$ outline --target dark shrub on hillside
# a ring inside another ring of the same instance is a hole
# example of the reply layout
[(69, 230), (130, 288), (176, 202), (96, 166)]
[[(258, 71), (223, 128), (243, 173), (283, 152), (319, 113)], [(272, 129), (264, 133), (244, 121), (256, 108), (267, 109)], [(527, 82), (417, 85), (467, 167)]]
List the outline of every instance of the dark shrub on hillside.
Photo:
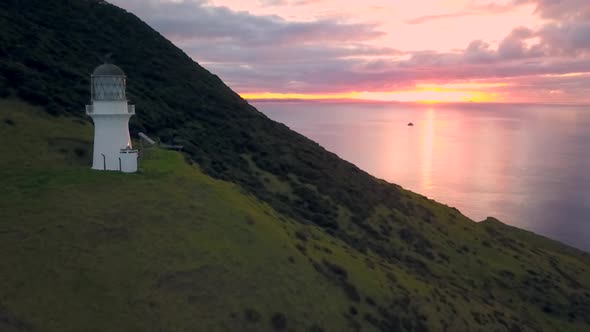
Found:
[(368, 313), (367, 312), (364, 316), (364, 319), (374, 326), (379, 328), (380, 324), (379, 320), (370, 314)]
[(310, 332), (324, 332), (324, 329), (319, 326), (316, 324), (312, 325), (308, 330)]
[(339, 278), (346, 280), (348, 276), (346, 269), (339, 265), (331, 262), (324, 259), (322, 262), (328, 269), (330, 272)]
[(271, 326), (276, 330), (284, 330), (287, 326), (287, 320), (286, 316), (282, 313), (276, 313), (272, 315), (271, 320)]
[(18, 96), (36, 105), (46, 105), (50, 102), (50, 98), (48, 97), (46, 92), (41, 88), (37, 89), (34, 84), (32, 87), (25, 86), (18, 90)]
[(57, 105), (53, 103), (47, 104), (44, 108), (47, 113), (54, 116), (58, 116), (61, 113), (62, 109)]
[(252, 322), (254, 323), (259, 321), (261, 317), (260, 313), (253, 309), (246, 309), (244, 312), (244, 317), (247, 321)]
[(9, 88), (8, 84), (5, 79), (3, 79), (0, 75), (0, 98), (5, 98), (9, 96), (10, 94)]
[(81, 157), (79, 158), (86, 156), (86, 155), (88, 152), (88, 151), (82, 148), (76, 148), (74, 149), (74, 153), (77, 157)]
[(346, 294), (351, 301), (356, 302), (360, 302), (361, 298), (356, 287), (352, 284), (347, 282), (342, 282), (342, 286)]
[(410, 229), (408, 228), (401, 228), (398, 233), (400, 238), (401, 239), (405, 242), (408, 243), (412, 243), (414, 240), (415, 233)]
[(308, 241), (307, 240), (307, 236), (304, 231), (300, 230), (297, 230), (295, 233), (296, 238), (304, 242)]

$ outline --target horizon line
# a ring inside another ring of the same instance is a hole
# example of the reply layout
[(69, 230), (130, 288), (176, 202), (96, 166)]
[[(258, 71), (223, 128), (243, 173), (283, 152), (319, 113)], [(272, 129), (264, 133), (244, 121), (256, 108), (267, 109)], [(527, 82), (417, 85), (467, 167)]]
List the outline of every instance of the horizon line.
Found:
[(586, 106), (590, 107), (590, 103), (569, 103), (559, 102), (555, 103), (545, 102), (525, 102), (493, 101), (414, 101), (381, 100), (345, 98), (320, 98), (316, 99), (296, 98), (255, 98), (249, 99), (243, 98), (246, 102), (261, 103), (291, 103), (295, 102), (302, 103), (324, 103), (328, 102), (335, 103), (370, 103), (393, 104), (419, 105), (423, 106), (440, 105), (493, 105), (528, 105), (551, 106), (574, 106), (581, 107)]

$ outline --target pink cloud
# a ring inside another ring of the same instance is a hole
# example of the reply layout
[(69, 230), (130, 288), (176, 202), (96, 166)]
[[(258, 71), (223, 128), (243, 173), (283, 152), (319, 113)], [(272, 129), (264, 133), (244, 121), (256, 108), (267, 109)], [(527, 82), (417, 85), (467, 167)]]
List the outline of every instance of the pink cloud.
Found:
[[(529, 98), (533, 101), (560, 97), (586, 101), (589, 95), (582, 85), (588, 81), (585, 75), (559, 76), (565, 74), (585, 72), (590, 66), (590, 2), (574, 0), (555, 1), (545, 0), (519, 0), (479, 4), (466, 0), (449, 1), (445, 7), (431, 0), (423, 0), (432, 6), (408, 4), (404, 7), (392, 6), (390, 1), (375, 0), (368, 3), (350, 2), (350, 6), (344, 6), (342, 1), (331, 0), (315, 1), (263, 1), (243, 11), (243, 3), (227, 0), (196, 1), (114, 0), (138, 15), (181, 47), (196, 60), (217, 74), (239, 92), (321, 93), (355, 91), (385, 92), (397, 89), (410, 89), (424, 83), (483, 82), (510, 82), (510, 88), (486, 88), (491, 91), (515, 99)], [(415, 24), (405, 24), (413, 18)]]

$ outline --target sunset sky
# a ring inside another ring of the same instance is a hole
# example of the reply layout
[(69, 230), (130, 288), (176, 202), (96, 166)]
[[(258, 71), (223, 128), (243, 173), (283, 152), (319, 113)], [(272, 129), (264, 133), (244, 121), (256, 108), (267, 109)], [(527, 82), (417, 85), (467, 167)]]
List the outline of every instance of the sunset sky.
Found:
[(558, 103), (590, 103), (590, 0), (582, 0), (327, 0), (112, 0), (111, 2), (137, 15), (180, 47), (196, 61), (223, 79), (228, 85), (247, 99), (275, 98), (384, 100), (436, 102), (446, 101)]

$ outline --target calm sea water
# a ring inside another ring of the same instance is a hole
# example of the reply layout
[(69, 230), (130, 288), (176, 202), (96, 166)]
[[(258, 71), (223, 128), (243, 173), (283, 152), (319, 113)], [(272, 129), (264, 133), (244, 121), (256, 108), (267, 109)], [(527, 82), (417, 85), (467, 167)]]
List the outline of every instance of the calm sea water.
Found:
[(314, 140), (326, 148), (375, 176), (455, 207), (474, 220), (483, 220), (487, 216), (494, 216), (506, 223), (538, 233), (590, 252), (590, 107), (517, 105), (485, 106), (471, 104), (460, 106), (420, 106), (380, 103), (362, 104), (264, 102), (254, 105), (269, 117)]

